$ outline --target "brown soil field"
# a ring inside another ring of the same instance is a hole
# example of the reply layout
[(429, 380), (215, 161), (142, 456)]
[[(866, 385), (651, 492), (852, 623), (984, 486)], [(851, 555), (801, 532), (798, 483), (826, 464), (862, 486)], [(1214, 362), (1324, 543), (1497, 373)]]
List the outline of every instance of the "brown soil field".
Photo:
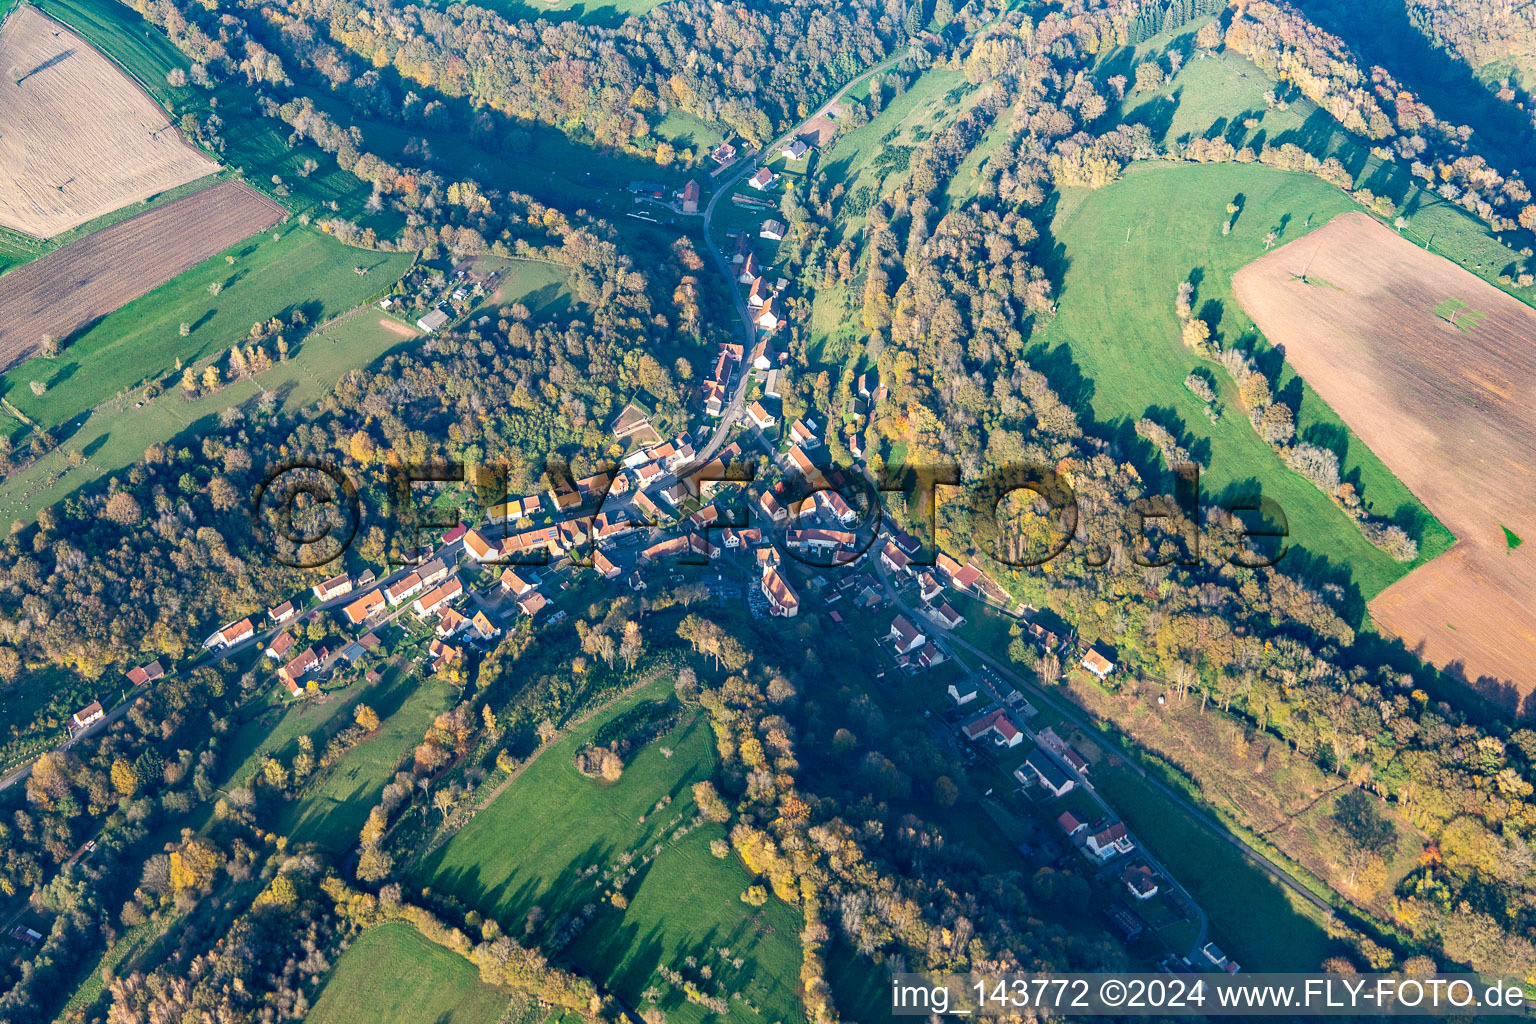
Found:
[[(1510, 708), (1536, 690), (1536, 543), (1510, 547), (1503, 527), (1525, 540), (1536, 541), (1536, 311), (1442, 257), (1423, 250), (1362, 213), (1350, 213), (1240, 269), (1233, 281), (1238, 301), (1289, 363), (1458, 539), (1449, 551), (1381, 592), (1368, 606), (1376, 625), (1440, 668)], [(1445, 319), (1447, 299), (1485, 316), (1463, 319), (1464, 330)]]
[(0, 182), (0, 225), (37, 237), (50, 237), (126, 205), (215, 172), (219, 164), (186, 143), (170, 117), (136, 82), (67, 28), (33, 8), (21, 5), (5, 20), (0, 37)]
[(108, 227), (0, 276), (0, 370), (37, 352), (46, 333), (62, 340), (83, 326), (133, 300), (237, 242), (282, 220), (286, 210), (242, 183), (229, 180)]

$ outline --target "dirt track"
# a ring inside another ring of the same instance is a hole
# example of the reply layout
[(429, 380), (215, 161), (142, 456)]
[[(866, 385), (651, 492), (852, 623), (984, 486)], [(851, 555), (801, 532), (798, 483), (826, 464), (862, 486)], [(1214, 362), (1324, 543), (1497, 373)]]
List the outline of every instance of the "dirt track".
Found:
[(0, 276), (0, 369), (8, 368), (39, 350), (45, 333), (63, 340), (86, 324), (113, 311), (244, 238), (279, 221), (287, 211), (241, 182), (223, 182), (89, 235), (65, 247)]
[(78, 36), (32, 7), (22, 6), (13, 11), (0, 30), (0, 148), (0, 225), (38, 237), (51, 237), (118, 208), (215, 172), (219, 164), (186, 143), (168, 115), (140, 86)]
[[(1286, 360), (1459, 540), (1451, 550), (1383, 591), (1369, 605), (1375, 622), (1429, 661), (1507, 705), (1536, 690), (1536, 312), (1461, 268), (1418, 247), (1362, 213), (1351, 213), (1241, 269), (1233, 280), (1238, 300), (1271, 342), (1284, 347)], [(1450, 298), (1487, 317), (1464, 331), (1435, 311)], [(1530, 542), (1511, 550), (1501, 527)]]

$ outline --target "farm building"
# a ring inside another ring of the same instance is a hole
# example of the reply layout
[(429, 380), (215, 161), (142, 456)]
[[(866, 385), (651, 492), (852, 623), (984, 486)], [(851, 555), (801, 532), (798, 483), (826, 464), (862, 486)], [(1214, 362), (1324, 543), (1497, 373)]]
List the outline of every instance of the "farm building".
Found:
[(441, 309), (434, 309), (417, 320), (417, 327), (426, 333), (433, 333), (445, 325), (449, 319), (448, 313)]

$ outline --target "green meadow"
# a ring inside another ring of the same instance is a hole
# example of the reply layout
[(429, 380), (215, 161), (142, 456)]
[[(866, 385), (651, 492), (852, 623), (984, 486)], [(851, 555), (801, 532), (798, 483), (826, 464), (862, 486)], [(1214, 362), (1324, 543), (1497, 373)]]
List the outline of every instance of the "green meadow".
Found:
[(451, 709), (458, 698), (456, 688), (436, 678), (421, 678), (417, 672), (390, 668), (379, 683), (357, 699), (378, 711), (383, 723), (376, 734), (349, 751), (284, 809), (278, 820), (278, 831), (296, 842), (315, 843), (340, 855), (356, 845), (358, 834), (401, 759), (422, 741), (435, 716)]
[(1207, 830), (1126, 766), (1096, 766), (1095, 785), (1125, 819), (1132, 831), (1169, 869), (1209, 917), (1208, 941), (1213, 941), (1237, 962), (1275, 971), (1315, 971), (1330, 953), (1330, 943), (1319, 911), (1250, 862), (1243, 853), (1224, 838)]
[[(137, 462), (152, 443), (165, 443), (212, 422), (227, 409), (254, 410), (262, 393), (275, 394), (283, 411), (295, 411), (323, 397), (347, 369), (368, 364), (396, 346), (413, 343), (417, 331), (404, 323), (365, 311), (310, 336), (288, 359), (257, 376), (242, 378), (211, 394), (188, 401), (175, 383), (161, 396), (144, 402), (136, 393), (113, 397), (88, 413), (62, 445), (24, 469), (0, 479), (0, 516), (30, 522), (41, 508), (60, 502), (85, 486)], [(68, 454), (79, 451), (86, 460), (73, 466)], [(392, 329), (379, 321), (388, 319)]]
[(387, 923), (365, 929), (335, 963), (316, 1002), (305, 1020), (310, 1024), (496, 1024), (515, 993), (510, 989), (481, 982), (477, 969), (467, 959), (422, 937), (410, 924)]
[[(627, 698), (543, 750), (509, 788), (442, 847), (411, 869), (411, 882), (451, 895), (500, 921), (511, 932), (546, 944), (590, 904), (595, 913), (559, 956), (611, 988), (627, 1005), (641, 1007), (641, 994), (654, 984), (664, 992), (659, 1005), (671, 1021), (694, 1022), (706, 1018), (704, 1009), (687, 1001), (657, 974), (657, 967), (673, 968), (698, 981), (686, 957), (711, 970), (705, 989), (732, 999), (728, 1019), (739, 1021), (787, 1021), (797, 1016), (799, 914), (774, 899), (755, 909), (738, 898), (753, 880), (735, 858), (715, 859), (709, 843), (725, 834), (720, 826), (706, 823), (677, 838), (676, 831), (695, 817), (691, 784), (708, 777), (714, 758), (711, 732), (701, 717), (688, 720), (631, 756), (620, 781), (608, 785), (582, 776), (571, 763), (576, 749), (615, 718), (644, 699), (666, 698), (666, 688), (653, 685)], [(627, 899), (627, 909), (618, 909), (609, 898), (617, 878)]]
[[(1237, 269), (1264, 254), (1264, 236), (1273, 229), (1282, 245), (1356, 206), (1345, 194), (1313, 177), (1254, 165), (1147, 164), (1130, 167), (1122, 181), (1094, 192), (1066, 190), (1050, 224), (1062, 273), (1058, 314), (1031, 337), (1029, 357), (1068, 402), (1135, 448), (1134, 422), (1147, 415), (1170, 429), (1208, 466), (1201, 476), (1204, 500), (1261, 493), (1277, 502), (1288, 520), (1291, 567), (1315, 582), (1353, 583), (1367, 600), (1410, 569), (1366, 542), (1355, 523), (1315, 486), (1288, 468), (1247, 422), (1228, 373), (1199, 357), (1182, 344), (1173, 304), (1180, 281), (1198, 278), (1194, 308), (1224, 344), (1254, 348), (1281, 396), (1298, 409), (1297, 436), (1339, 453), (1343, 478), (1356, 484), (1374, 514), (1405, 523), (1421, 542), (1420, 562), (1448, 548), (1453, 538), (1308, 387), (1278, 360), (1232, 297), (1230, 279)], [(1223, 413), (1214, 425), (1206, 419), (1201, 403), (1182, 383), (1197, 365), (1212, 372)], [(1235, 200), (1242, 207), (1233, 231), (1222, 235), (1227, 205)], [(1178, 217), (1152, 218), (1155, 209), (1178, 209)]]
[[(52, 429), (113, 397), (125, 388), (174, 374), (177, 360), (187, 365), (216, 355), (248, 337), (252, 324), (301, 311), (310, 325), (332, 318), (392, 286), (411, 263), (411, 255), (354, 249), (316, 231), (288, 223), (247, 239), (95, 322), (68, 340), (58, 358), (33, 357), (0, 377), (7, 398), (32, 420)], [(46, 394), (35, 396), (28, 385), (37, 380), (48, 386)], [(277, 355), (270, 340), (262, 343), (274, 360)], [(190, 325), (187, 337), (179, 335), (182, 322)], [(179, 386), (179, 377), (166, 381), (167, 387)], [(216, 297), (208, 289), (215, 283), (221, 290)]]

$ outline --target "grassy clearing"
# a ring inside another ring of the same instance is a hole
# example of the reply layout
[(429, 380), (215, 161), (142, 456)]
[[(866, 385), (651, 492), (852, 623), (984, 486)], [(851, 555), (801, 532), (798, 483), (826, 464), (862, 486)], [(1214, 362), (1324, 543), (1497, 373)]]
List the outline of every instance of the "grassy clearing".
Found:
[[(704, 825), (677, 839), (673, 830), (694, 818), (691, 784), (708, 776), (713, 757), (710, 731), (701, 719), (686, 722), (632, 756), (619, 783), (604, 785), (581, 776), (571, 763), (575, 750), (620, 714), (644, 700), (665, 699), (670, 679), (640, 690), (543, 751), (516, 782), (442, 848), (413, 870), (412, 881), (450, 894), (496, 918), (515, 935), (530, 927), (532, 940), (545, 942), (588, 903), (597, 906), (596, 916), (564, 951), (563, 957), (612, 988), (627, 1005), (639, 1005), (641, 992), (655, 983), (667, 993), (660, 1004), (670, 1020), (692, 1022), (704, 1018), (703, 1008), (687, 1003), (654, 972), (662, 965), (696, 976), (683, 962), (689, 955), (710, 966), (714, 976), (704, 987), (722, 996), (742, 992), (727, 1017), (737, 1021), (788, 1020), (797, 1016), (798, 916), (775, 899), (756, 909), (738, 899), (752, 880), (735, 859), (718, 860), (709, 853), (710, 841), (723, 836), (720, 826)], [(628, 863), (636, 873), (624, 883), (629, 908), (619, 912), (607, 900), (615, 870), (622, 879)], [(659, 847), (654, 861), (642, 861)]]
[[(123, 388), (174, 373), (176, 359), (188, 364), (212, 356), (245, 339), (253, 323), (302, 311), (310, 324), (334, 317), (390, 286), (410, 264), (409, 254), (373, 252), (351, 248), (315, 231), (282, 224), (271, 232), (251, 237), (106, 316), (72, 338), (58, 359), (32, 358), (3, 375), (6, 396), (30, 418), (52, 429), (111, 398)], [(48, 384), (48, 393), (36, 397), (28, 386), (32, 380)], [(179, 324), (190, 324), (190, 334), (180, 337)], [(223, 290), (215, 297), (208, 289), (216, 283)], [(368, 269), (366, 276), (353, 272), (360, 266)]]
[(419, 679), (416, 674), (393, 670), (362, 699), (378, 712), (384, 721), (378, 733), (344, 755), (319, 782), (314, 783), (279, 816), (277, 830), (297, 842), (313, 842), (333, 851), (343, 851), (355, 845), (361, 828), (401, 758), (421, 742), (435, 716), (452, 708), (458, 693), (451, 685), (436, 679)]
[[(147, 403), (134, 396), (118, 396), (93, 409), (63, 445), (26, 468), (0, 480), (0, 516), (31, 522), (41, 508), (60, 502), (82, 488), (139, 461), (150, 444), (166, 442), (211, 421), (231, 406), (251, 410), (264, 390), (280, 397), (283, 410), (293, 412), (325, 395), (346, 370), (372, 362), (390, 349), (413, 342), (417, 332), (405, 323), (383, 316), (373, 316), (371, 308), (311, 336), (285, 363), (279, 363), (255, 378), (244, 378), (215, 393), (188, 402), (177, 387)], [(73, 449), (87, 456), (85, 463), (71, 468), (65, 454)]]
[(336, 963), (306, 1020), (312, 1024), (496, 1024), (513, 994), (512, 990), (482, 982), (476, 968), (462, 957), (427, 940), (408, 924), (386, 923), (365, 930)]
[[(1289, 470), (1246, 421), (1229, 376), (1213, 370), (1224, 415), (1214, 425), (1205, 418), (1202, 403), (1183, 387), (1184, 378), (1203, 362), (1181, 343), (1173, 305), (1180, 281), (1199, 276), (1195, 307), (1225, 344), (1254, 345), (1264, 365), (1268, 347), (1231, 296), (1230, 277), (1239, 267), (1263, 254), (1263, 235), (1275, 228), (1283, 244), (1355, 206), (1347, 196), (1312, 177), (1253, 165), (1136, 165), (1119, 183), (1061, 204), (1050, 229), (1062, 246), (1064, 270), (1058, 315), (1032, 338), (1031, 362), (1048, 375), (1065, 400), (1118, 433), (1133, 451), (1138, 447), (1132, 424), (1148, 413), (1183, 437), (1185, 445), (1208, 463), (1201, 485), (1208, 500), (1260, 492), (1278, 502), (1288, 518), (1292, 550), (1285, 559), (1314, 582), (1354, 583), (1363, 602), (1409, 570), (1366, 542), (1355, 524), (1311, 483)], [(1359, 486), (1374, 514), (1420, 524), (1421, 562), (1445, 550), (1453, 540), (1393, 475), (1291, 371), (1282, 368), (1276, 379), (1277, 392), (1297, 409), (1298, 437), (1339, 452), (1343, 477)], [(1242, 210), (1230, 235), (1222, 236), (1225, 206), (1240, 195)], [(1179, 209), (1179, 216), (1148, 221), (1148, 210)]]
[(629, 17), (643, 17), (666, 0), (491, 0), (485, 6), (505, 17), (516, 20), (540, 18), (550, 21), (578, 20), (602, 26), (615, 26)]
[(904, 173), (913, 148), (969, 108), (979, 93), (968, 85), (963, 72), (937, 67), (922, 74), (900, 95), (888, 97), (882, 110), (866, 124), (838, 136), (821, 158), (821, 168), (829, 182), (842, 182), (848, 194), (840, 220), (845, 238), (863, 225), (863, 210), (883, 193), (883, 183), (889, 175)]
[(1329, 954), (1329, 942), (1319, 911), (1253, 865), (1240, 850), (1206, 830), (1127, 767), (1102, 764), (1094, 768), (1095, 785), (1125, 819), (1133, 831), (1176, 876), (1211, 919), (1208, 941), (1214, 941), (1230, 956), (1251, 969), (1275, 971), (1314, 971)]

